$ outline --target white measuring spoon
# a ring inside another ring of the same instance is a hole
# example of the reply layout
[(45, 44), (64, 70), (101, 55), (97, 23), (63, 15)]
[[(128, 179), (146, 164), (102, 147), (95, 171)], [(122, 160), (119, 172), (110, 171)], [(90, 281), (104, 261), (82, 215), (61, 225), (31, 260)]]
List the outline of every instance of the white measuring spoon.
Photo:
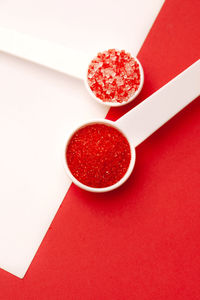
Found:
[(60, 45), (44, 40), (32, 37), (26, 34), (21, 33), (16, 31), (0, 27), (0, 51), (7, 53), (38, 64), (79, 79), (84, 80), (86, 88), (95, 101), (101, 104), (108, 106), (121, 106), (126, 104), (130, 102), (137, 97), (143, 87), (144, 77), (143, 69), (138, 59), (134, 58), (139, 65), (140, 75), (140, 84), (138, 88), (134, 94), (125, 102), (120, 103), (116, 102), (104, 102), (94, 95), (88, 84), (87, 75), (88, 68), (91, 61), (91, 56), (87, 54), (80, 51), (68, 48), (64, 46)]
[(64, 46), (53, 43), (46, 40), (36, 38), (29, 35), (12, 30), (6, 28), (0, 27), (0, 51), (7, 53), (38, 64), (49, 68), (68, 75), (81, 79), (85, 79), (85, 71), (90, 58), (87, 54), (80, 51), (68, 48)]
[[(74, 130), (67, 140), (64, 155), (64, 164), (68, 175), (76, 185), (85, 190), (92, 192), (107, 192), (116, 189), (126, 181), (132, 172), (135, 162), (135, 148), (159, 128), (191, 102), (200, 95), (200, 59), (184, 71), (137, 106), (115, 122), (104, 120), (93, 120), (83, 124)], [(79, 128), (95, 123), (102, 123), (106, 125), (112, 126), (119, 130), (127, 139), (129, 143), (131, 151), (131, 161), (126, 173), (118, 182), (110, 186), (103, 188), (95, 188), (87, 186), (78, 181), (72, 174), (68, 167), (66, 159), (66, 150), (71, 137)]]

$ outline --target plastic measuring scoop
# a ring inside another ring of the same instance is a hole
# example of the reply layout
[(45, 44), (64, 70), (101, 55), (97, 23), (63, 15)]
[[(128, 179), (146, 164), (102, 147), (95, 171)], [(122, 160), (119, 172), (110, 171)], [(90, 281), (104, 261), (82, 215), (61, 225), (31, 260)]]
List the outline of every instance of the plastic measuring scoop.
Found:
[(108, 106), (120, 106), (126, 104), (130, 102), (137, 97), (141, 90), (143, 86), (144, 78), (144, 73), (141, 64), (138, 59), (131, 55), (139, 65), (140, 75), (140, 83), (138, 88), (132, 96), (125, 102), (104, 102), (94, 95), (88, 84), (87, 75), (88, 68), (91, 61), (91, 57), (85, 53), (77, 50), (68, 48), (64, 46), (44, 40), (32, 37), (28, 35), (12, 30), (0, 27), (0, 51), (14, 55), (21, 58), (38, 64), (49, 68), (68, 75), (75, 77), (79, 79), (84, 80), (86, 88), (94, 100), (101, 104)]
[[(136, 156), (135, 152), (135, 148), (169, 120), (191, 102), (200, 95), (200, 59), (184, 71), (137, 106), (115, 122), (104, 120), (93, 120), (83, 124), (74, 130), (68, 138), (65, 148), (64, 155), (65, 153), (64, 162), (65, 168), (69, 177), (70, 177), (75, 184), (81, 188), (91, 192), (105, 192), (113, 190), (117, 188), (125, 182), (133, 171)], [(96, 188), (85, 185), (76, 179), (71, 172), (67, 164), (66, 155), (66, 151), (72, 135), (79, 129), (90, 124), (94, 124), (95, 123), (100, 123), (111, 126), (119, 130), (127, 139), (129, 143), (131, 151), (131, 158), (129, 166), (124, 176), (115, 184), (102, 188)]]

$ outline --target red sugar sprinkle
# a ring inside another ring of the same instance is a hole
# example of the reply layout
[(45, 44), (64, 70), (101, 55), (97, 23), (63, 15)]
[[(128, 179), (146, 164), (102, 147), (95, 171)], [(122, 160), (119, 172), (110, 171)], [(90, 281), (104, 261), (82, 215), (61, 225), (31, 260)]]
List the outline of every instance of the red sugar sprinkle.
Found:
[(128, 53), (123, 50), (119, 51), (115, 49), (109, 49), (109, 50), (98, 54), (91, 62), (88, 69), (87, 78), (89, 86), (95, 95), (104, 102), (108, 102), (117, 103), (127, 102), (135, 93), (138, 89), (140, 84), (140, 74), (139, 65), (135, 59)]
[(100, 124), (91, 124), (79, 129), (72, 137), (69, 142), (66, 152), (66, 157), (69, 169), (75, 178), (80, 182), (88, 186), (98, 188), (108, 187), (119, 181), (124, 175), (128, 169), (131, 157), (131, 153), (129, 143), (123, 134), (116, 129), (108, 125)]

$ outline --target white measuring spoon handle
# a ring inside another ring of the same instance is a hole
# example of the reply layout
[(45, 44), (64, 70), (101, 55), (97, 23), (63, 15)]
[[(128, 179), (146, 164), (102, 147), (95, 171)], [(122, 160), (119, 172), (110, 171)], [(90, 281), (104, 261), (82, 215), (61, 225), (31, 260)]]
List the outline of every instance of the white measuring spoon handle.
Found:
[(200, 95), (200, 60), (198, 60), (183, 72), (153, 94), (137, 106), (122, 117), (116, 122), (119, 127), (126, 133), (133, 142), (135, 147), (141, 143), (159, 128), (175, 115), (193, 100)]
[(15, 31), (0, 27), (0, 51), (2, 51), (44, 66), (69, 75), (76, 77), (80, 79), (84, 79), (89, 59), (86, 54), (60, 45), (55, 44), (45, 40), (41, 40), (30, 36), (26, 34), (20, 33)]

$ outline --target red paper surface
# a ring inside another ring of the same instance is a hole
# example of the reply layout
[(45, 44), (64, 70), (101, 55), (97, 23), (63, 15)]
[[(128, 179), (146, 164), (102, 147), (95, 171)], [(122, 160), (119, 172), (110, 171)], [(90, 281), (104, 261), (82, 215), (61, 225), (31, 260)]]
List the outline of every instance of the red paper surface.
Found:
[[(189, 300), (200, 299), (200, 138), (200, 102), (198, 98), (147, 140), (137, 148), (137, 159), (134, 171), (127, 183), (117, 190), (106, 194), (96, 195), (83, 191), (72, 185), (25, 277), (22, 281), (1, 269), (0, 273), (0, 299), (4, 300), (11, 299), (41, 299), (98, 299), (169, 300)], [(138, 56), (144, 66), (145, 76), (144, 88), (134, 106), (159, 88), (199, 58), (200, 50), (200, 0), (167, 0), (162, 9)], [(118, 109), (112, 109), (107, 117), (114, 120), (133, 106), (131, 105)]]

